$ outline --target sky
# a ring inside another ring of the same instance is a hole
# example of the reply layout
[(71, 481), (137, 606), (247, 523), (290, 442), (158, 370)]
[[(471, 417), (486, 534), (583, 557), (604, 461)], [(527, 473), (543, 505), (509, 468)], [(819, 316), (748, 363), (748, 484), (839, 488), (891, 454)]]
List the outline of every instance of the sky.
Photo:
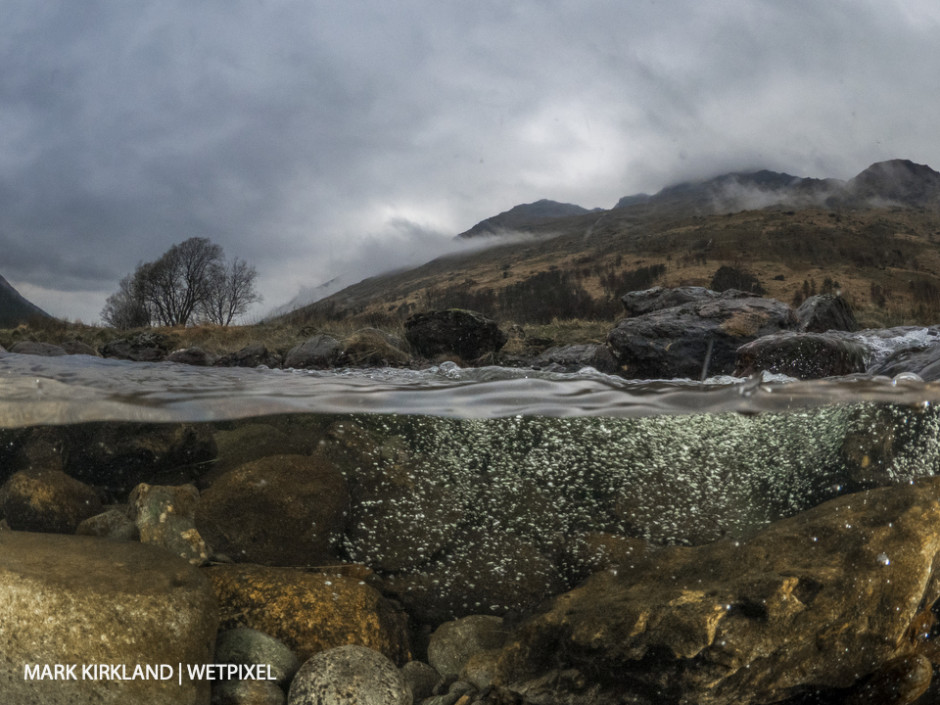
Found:
[(351, 282), (390, 268), (423, 262), (454, 248), (453, 235), (517, 204), (547, 199), (609, 209), (622, 196), (728, 172), (767, 168), (800, 176), (849, 178), (876, 161), (903, 157), (939, 169), (940, 4), (932, 0), (569, 0), (199, 0), (82, 0), (2, 0), (0, 18), (0, 273), (25, 296), (55, 316), (93, 324), (122, 277), (189, 237), (207, 237), (256, 267), (262, 301), (247, 316), (252, 320), (335, 277)]

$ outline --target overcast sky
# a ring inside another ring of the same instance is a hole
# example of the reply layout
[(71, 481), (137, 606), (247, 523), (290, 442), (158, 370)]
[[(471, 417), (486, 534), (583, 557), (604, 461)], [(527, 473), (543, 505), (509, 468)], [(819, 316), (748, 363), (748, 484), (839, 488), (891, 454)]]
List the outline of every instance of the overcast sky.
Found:
[(933, 0), (674, 0), (508, 0), (198, 0), (81, 0), (2, 0), (0, 12), (0, 273), (27, 297), (54, 315), (93, 322), (121, 277), (187, 237), (206, 236), (257, 267), (264, 301), (256, 316), (337, 275), (360, 278), (390, 265), (420, 262), (444, 251), (454, 234), (516, 204), (548, 199), (609, 208), (622, 196), (733, 170), (768, 168), (803, 176), (849, 178), (875, 161), (898, 157), (940, 168), (940, 4)]

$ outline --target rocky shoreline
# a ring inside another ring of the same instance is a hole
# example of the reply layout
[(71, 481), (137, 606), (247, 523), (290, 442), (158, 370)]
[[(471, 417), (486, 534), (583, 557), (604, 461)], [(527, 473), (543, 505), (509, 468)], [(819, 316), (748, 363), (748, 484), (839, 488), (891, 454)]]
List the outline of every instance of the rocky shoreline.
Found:
[[(165, 361), (196, 366), (334, 369), (353, 367), (390, 367), (421, 368), (447, 360), (463, 366), (501, 365), (572, 373), (586, 367), (632, 379), (697, 379), (717, 375), (747, 376), (763, 371), (804, 379), (861, 374), (894, 376), (907, 371), (929, 381), (940, 378), (940, 326), (860, 330), (847, 301), (834, 294), (812, 295), (797, 310), (782, 302), (735, 290), (716, 292), (700, 287), (658, 288), (628, 293), (621, 297), (626, 316), (609, 329), (604, 343), (562, 343), (527, 338), (522, 327), (514, 325), (503, 331), (499, 323), (471, 310), (453, 309), (415, 313), (404, 323), (404, 337), (374, 328), (360, 329), (342, 339), (320, 332), (282, 350), (258, 340), (226, 354), (214, 354), (199, 346), (173, 349), (174, 337), (152, 329), (124, 338), (114, 338), (96, 348), (76, 339), (65, 338), (56, 343), (20, 340), (9, 346), (10, 352), (50, 356), (81, 354), (144, 362)], [(877, 342), (917, 334), (921, 337), (886, 357)]]

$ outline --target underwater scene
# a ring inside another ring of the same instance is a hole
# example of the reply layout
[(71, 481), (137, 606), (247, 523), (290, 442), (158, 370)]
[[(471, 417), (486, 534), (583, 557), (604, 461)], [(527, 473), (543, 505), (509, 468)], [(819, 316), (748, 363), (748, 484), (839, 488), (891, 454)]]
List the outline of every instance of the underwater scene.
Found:
[(743, 380), (632, 382), (595, 372), (555, 373), (494, 367), (465, 370), (450, 362), (419, 371), (381, 369), (325, 372), (257, 369), (206, 369), (75, 356), (53, 358), (0, 354), (0, 509), (4, 518), (0, 539), (0, 689), (17, 703), (82, 702), (118, 697), (134, 703), (285, 703), (305, 692), (298, 674), (329, 652), (327, 670), (341, 679), (358, 659), (375, 660), (369, 687), (379, 702), (442, 705), (477, 703), (907, 703), (932, 694), (940, 559), (940, 386), (909, 376), (800, 382), (766, 374)]

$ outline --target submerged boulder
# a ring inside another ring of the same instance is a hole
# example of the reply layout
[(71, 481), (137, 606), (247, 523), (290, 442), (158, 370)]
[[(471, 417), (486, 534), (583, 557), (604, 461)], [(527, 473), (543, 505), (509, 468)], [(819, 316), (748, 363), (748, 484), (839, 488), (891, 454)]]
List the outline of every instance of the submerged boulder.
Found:
[(378, 705), (411, 705), (413, 699), (400, 672), (388, 658), (371, 649), (354, 645), (347, 645), (325, 651), (308, 660), (300, 669), (290, 687), (289, 700), (290, 705)]
[(498, 352), (508, 340), (508, 335), (498, 327), (497, 323), (477, 312), (460, 309), (449, 309), (438, 311), (431, 311), (414, 314), (405, 321), (406, 338), (412, 348), (425, 358), (432, 358), (442, 355), (456, 355), (467, 361), (475, 360), (488, 353)]
[(866, 346), (832, 333), (802, 333), (784, 331), (756, 339), (738, 348), (735, 375), (746, 376), (762, 371), (783, 374), (800, 379), (812, 379), (853, 374), (865, 372)]
[(9, 478), (0, 490), (0, 508), (10, 527), (17, 530), (58, 533), (74, 533), (81, 522), (101, 512), (102, 506), (100, 499), (93, 488), (57, 470), (19, 471)]
[[(166, 705), (203, 705), (209, 701), (209, 682), (175, 678), (179, 664), (211, 664), (218, 616), (215, 600), (207, 579), (193, 567), (162, 550), (136, 543), (103, 541), (99, 538), (0, 531), (0, 625), (0, 689), (5, 703), (93, 703), (105, 705)], [(24, 668), (58, 665), (75, 665), (76, 679), (41, 680), (24, 678)], [(172, 678), (132, 678), (135, 666), (171, 666)], [(83, 666), (96, 667), (83, 678)]]
[(704, 375), (731, 374), (734, 370), (736, 350), (743, 344), (772, 333), (795, 328), (796, 320), (793, 310), (786, 304), (772, 299), (755, 297), (736, 290), (728, 290), (714, 296), (709, 295), (677, 306), (655, 310), (645, 314), (621, 320), (608, 334), (607, 343), (619, 363), (620, 373), (629, 378), (699, 378)]
[(923, 630), (917, 627), (940, 596), (940, 477), (843, 496), (770, 526), (747, 542), (723, 541), (699, 547), (667, 547), (616, 570), (595, 574), (579, 587), (555, 599), (548, 610), (528, 620), (512, 635), (500, 658), (497, 685), (527, 702), (537, 702), (548, 686), (555, 688), (552, 703), (662, 702), (733, 705), (779, 702), (811, 693), (840, 698), (875, 681), (894, 660), (916, 654)]
[(219, 477), (201, 496), (195, 517), (198, 530), (209, 545), (236, 560), (271, 565), (322, 565), (334, 558), (334, 548), (342, 535), (349, 507), (349, 496), (345, 479), (332, 463), (318, 456), (276, 455), (247, 463)]
[(337, 573), (314, 573), (288, 568), (276, 568), (247, 564), (216, 565), (205, 570), (219, 600), (222, 629), (248, 627), (262, 632), (283, 642), (303, 661), (321, 651), (346, 644), (356, 644), (377, 650), (397, 663), (403, 663), (410, 659), (406, 614), (359, 577)]

